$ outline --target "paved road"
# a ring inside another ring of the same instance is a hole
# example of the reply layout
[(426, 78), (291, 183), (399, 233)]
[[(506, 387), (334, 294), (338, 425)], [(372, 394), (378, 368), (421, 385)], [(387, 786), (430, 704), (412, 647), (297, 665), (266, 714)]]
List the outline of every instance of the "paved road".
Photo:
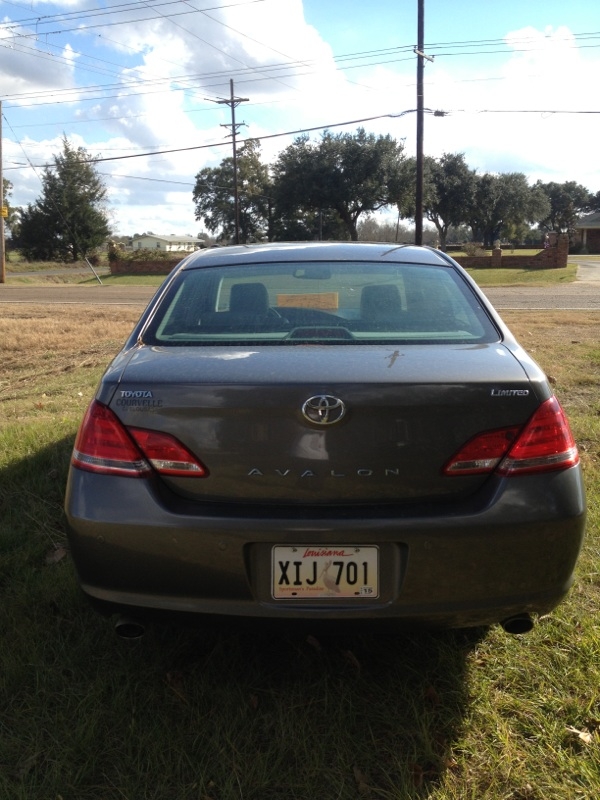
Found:
[[(484, 289), (491, 303), (499, 310), (508, 309), (565, 309), (600, 310), (600, 260), (583, 261), (579, 258), (575, 260), (579, 263), (578, 279), (575, 283), (545, 287), (498, 287)], [(112, 305), (126, 305), (137, 306), (141, 311), (156, 291), (156, 287), (138, 286), (90, 285), (83, 286), (66, 284), (39, 286), (20, 286), (0, 283), (0, 304), (5, 303)]]
[(590, 283), (577, 282), (571, 284), (559, 285), (552, 287), (499, 287), (483, 289), (486, 295), (494, 307), (499, 310), (508, 309), (527, 309), (531, 310), (548, 309), (561, 309), (600, 310), (600, 282)]
[(569, 256), (569, 262), (576, 263), (578, 264), (577, 280), (584, 282), (600, 282), (600, 259), (598, 256), (589, 258), (578, 256)]
[(508, 309), (565, 309), (600, 310), (600, 259), (593, 259), (585, 260), (580, 257), (568, 257), (578, 265), (577, 279), (574, 283), (544, 287), (498, 287), (483, 289), (489, 299), (497, 310)]
[(88, 285), (84, 286), (64, 284), (31, 286), (13, 285), (7, 283), (0, 285), (0, 303), (63, 304), (110, 305), (134, 305), (139, 306), (143, 309), (156, 290), (154, 286), (142, 286)]

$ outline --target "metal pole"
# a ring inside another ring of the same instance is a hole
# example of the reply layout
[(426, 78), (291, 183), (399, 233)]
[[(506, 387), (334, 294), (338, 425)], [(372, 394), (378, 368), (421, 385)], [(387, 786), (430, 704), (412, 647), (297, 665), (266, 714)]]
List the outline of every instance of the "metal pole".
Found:
[(418, 34), (417, 57), (417, 109), (416, 176), (415, 219), (415, 245), (423, 245), (423, 183), (424, 161), (423, 149), (424, 127), (424, 0), (418, 0)]
[[(0, 283), (6, 283), (5, 251), (5, 237), (4, 214), (0, 215)], [(2, 159), (2, 102), (0, 99), (0, 207), (3, 213), (4, 204), (3, 178)]]

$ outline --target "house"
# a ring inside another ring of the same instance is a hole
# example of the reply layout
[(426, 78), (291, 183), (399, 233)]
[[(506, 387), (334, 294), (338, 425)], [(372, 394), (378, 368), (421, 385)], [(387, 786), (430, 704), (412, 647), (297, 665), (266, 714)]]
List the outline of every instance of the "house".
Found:
[(596, 212), (581, 218), (575, 226), (582, 248), (586, 249), (589, 254), (600, 254), (600, 212)]
[(181, 253), (192, 252), (205, 246), (204, 240), (192, 236), (171, 234), (167, 236), (161, 236), (152, 234), (134, 235), (132, 245), (134, 250), (142, 249), (155, 250), (159, 250), (163, 252), (177, 252)]

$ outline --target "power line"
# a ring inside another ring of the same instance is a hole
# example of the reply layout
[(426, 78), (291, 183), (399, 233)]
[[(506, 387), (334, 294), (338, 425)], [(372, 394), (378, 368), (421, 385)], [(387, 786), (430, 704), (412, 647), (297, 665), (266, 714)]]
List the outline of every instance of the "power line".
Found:
[(521, 109), (517, 110), (507, 109), (482, 109), (470, 113), (498, 113), (521, 114), (546, 114), (550, 115), (561, 114), (587, 115), (588, 114), (600, 114), (600, 110), (556, 110), (534, 109)]
[[(392, 63), (398, 63), (404, 60), (415, 60), (412, 51), (413, 45), (406, 45), (401, 47), (359, 52), (334, 56), (334, 61), (346, 70), (377, 66)], [(499, 53), (503, 53), (510, 49), (508, 44), (502, 40), (496, 39), (472, 40), (464, 42), (444, 42), (425, 45), (426, 49), (438, 56), (451, 57), (458, 55), (477, 55)], [(292, 77), (299, 77), (306, 73), (292, 70), (315, 69), (320, 62), (308, 59), (303, 60), (291, 60), (287, 62), (257, 67), (243, 65), (246, 73), (261, 74), (267, 79), (280, 80), (283, 76), (279, 76), (273, 73), (285, 71)], [(36, 98), (51, 97), (53, 104), (57, 102), (55, 95), (76, 92), (80, 94), (87, 92), (101, 93), (113, 87), (133, 88), (133, 81), (114, 84), (104, 84), (93, 87), (81, 87), (59, 91), (55, 89), (42, 92), (21, 93), (12, 95), (5, 95), (5, 99), (19, 100), (18, 106), (26, 106), (22, 101), (27, 98), (32, 99)], [(138, 84), (151, 85), (161, 83), (168, 85), (175, 83), (186, 83), (191, 82), (196, 83), (225, 73), (212, 73), (205, 73), (174, 76), (170, 78), (155, 78), (148, 80), (139, 80)], [(503, 43), (503, 48), (495, 50), (480, 50), (460, 53), (443, 51), (435, 52), (439, 48), (460, 48), (476, 46), (490, 46)], [(600, 32), (588, 32), (580, 34), (574, 34), (573, 38), (586, 40), (600, 38)], [(42, 58), (47, 57), (46, 53), (29, 46), (26, 50), (31, 51), (31, 55)], [(238, 83), (245, 81), (243, 73), (235, 73), (234, 77)], [(526, 43), (539, 41), (530, 37), (515, 41)], [(517, 52), (530, 52), (541, 48), (534, 48), (518, 49)], [(364, 62), (365, 59), (372, 59), (367, 63), (343, 63), (353, 60)], [(407, 59), (397, 58), (384, 58), (388, 56), (400, 56), (405, 54)], [(94, 101), (97, 97), (77, 98), (82, 101), (89, 100)], [(592, 45), (580, 45), (580, 47), (600, 47), (600, 43)], [(187, 91), (193, 87), (183, 85), (180, 91)], [(0, 46), (8, 47), (6, 39), (0, 42)], [(89, 67), (83, 67), (89, 71), (101, 71), (94, 70)], [(570, 37), (564, 37), (563, 41), (570, 41)], [(227, 70), (225, 74), (231, 76), (231, 70)], [(81, 70), (82, 66), (78, 61), (77, 67)], [(205, 43), (210, 44), (207, 40), (199, 39)], [(115, 62), (104, 61), (110, 65)], [(240, 35), (246, 35), (241, 32), (236, 31)], [(210, 19), (214, 21), (212, 17), (206, 15)], [(102, 59), (93, 59), (102, 62)], [(187, 34), (191, 32), (186, 29)], [(158, 19), (162, 17), (154, 17)]]
[[(415, 113), (417, 109), (410, 109), (397, 113), (389, 113), (341, 122), (332, 123), (253, 137), (239, 140), (240, 145), (253, 141), (262, 141), (271, 139), (298, 135), (352, 125), (357, 125), (367, 122), (387, 118), (391, 119), (400, 118), (408, 114)], [(474, 109), (434, 110), (427, 107), (423, 112), (438, 118), (460, 113), (484, 114), (488, 113), (501, 114), (506, 113), (510, 114), (569, 115), (591, 115), (600, 114), (600, 110), (516, 109)], [(224, 140), (207, 144), (184, 147), (154, 150), (118, 156), (100, 157), (94, 157), (89, 160), (98, 163), (186, 152), (230, 145), (229, 141)], [(10, 170), (23, 169), (21, 165), (14, 167), (5, 167), (5, 171)], [(49, 164), (36, 165), (40, 168), (49, 167)], [(13, 134), (13, 129), (5, 118)], [(37, 168), (30, 163), (31, 168)]]
[[(415, 113), (415, 108), (394, 114), (390, 113), (359, 119), (299, 129), (254, 137), (250, 137), (239, 141), (243, 144), (253, 141), (258, 141), (296, 135), (338, 127), (353, 125), (385, 118), (398, 118), (410, 113)], [(98, 163), (159, 155), (163, 155), (181, 152), (186, 152), (223, 146), (231, 143), (227, 141), (179, 148), (163, 149), (119, 156), (101, 157), (94, 157), (89, 159), (90, 162)], [(426, 112), (438, 116), (443, 116), (447, 112), (435, 111), (426, 108)], [(47, 164), (37, 165), (37, 169), (52, 166)], [(24, 167), (9, 167), (6, 169), (20, 169)]]
[[(139, 0), (133, 2), (109, 7), (103, 10), (95, 9), (90, 9), (86, 11), (63, 12), (53, 15), (44, 15), (17, 20), (13, 23), (7, 23), (1, 26), (4, 30), (11, 32), (13, 36), (29, 37), (40, 34), (47, 35), (58, 35), (75, 31), (79, 33), (100, 27), (110, 27), (118, 25), (151, 21), (167, 16), (182, 16), (197, 13), (202, 10), (193, 8), (170, 15), (159, 14), (155, 16), (141, 18), (137, 17), (128, 21), (105, 22), (94, 25), (80, 25), (70, 28), (47, 31), (40, 31), (38, 26), (46, 24), (50, 21), (80, 22), (86, 18), (100, 17), (139, 11), (140, 7)], [(231, 8), (265, 2), (265, 0), (246, 0), (246, 2), (232, 3), (220, 6), (210, 6), (207, 11)], [(17, 33), (12, 29), (20, 29), (24, 24), (36, 26), (35, 34)], [(168, 0), (150, 8), (157, 9), (162, 6), (185, 5), (181, 0)]]

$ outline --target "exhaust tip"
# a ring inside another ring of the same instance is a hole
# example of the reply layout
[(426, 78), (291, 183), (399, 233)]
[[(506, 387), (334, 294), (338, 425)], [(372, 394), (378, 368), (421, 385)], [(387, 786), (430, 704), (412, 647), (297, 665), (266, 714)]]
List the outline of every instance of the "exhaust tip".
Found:
[(527, 613), (523, 613), (508, 618), (502, 621), (501, 625), (505, 632), (514, 635), (524, 634), (530, 632), (534, 626), (534, 622), (531, 616)]
[(114, 625), (116, 634), (121, 638), (131, 641), (138, 640), (142, 638), (145, 632), (145, 628), (143, 624), (137, 620), (127, 617), (119, 617)]

